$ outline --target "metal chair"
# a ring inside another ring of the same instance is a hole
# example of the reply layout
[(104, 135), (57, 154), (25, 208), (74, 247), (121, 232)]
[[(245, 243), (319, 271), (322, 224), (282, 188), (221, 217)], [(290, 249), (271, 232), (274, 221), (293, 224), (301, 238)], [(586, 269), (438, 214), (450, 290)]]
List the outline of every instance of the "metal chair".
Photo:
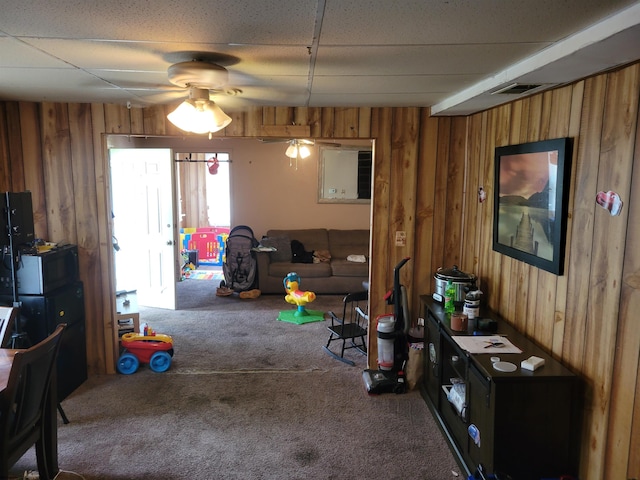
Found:
[(12, 335), (15, 322), (19, 312), (19, 309), (14, 307), (0, 307), (0, 348), (3, 348), (7, 346)]
[[(367, 351), (366, 340), (368, 321), (368, 291), (360, 291), (362, 292), (351, 293), (346, 295), (343, 300), (343, 312), (342, 317), (336, 316), (332, 311), (327, 312), (331, 318), (331, 324), (327, 327), (330, 333), (326, 346), (323, 346), (324, 351), (338, 360), (353, 366), (356, 363), (344, 357), (345, 350), (353, 348), (366, 356)], [(330, 349), (330, 344), (335, 341), (341, 342), (341, 349), (339, 354)]]
[(60, 340), (67, 324), (59, 324), (54, 332), (45, 339), (28, 349), (16, 351), (6, 388), (0, 396), (0, 478), (8, 478), (9, 468), (13, 465), (35, 444), (39, 476), (41, 480), (51, 480), (58, 472), (49, 472), (47, 466), (50, 459), (46, 459), (45, 420), (45, 410), (47, 402), (51, 402), (49, 395), (52, 375), (60, 345)]

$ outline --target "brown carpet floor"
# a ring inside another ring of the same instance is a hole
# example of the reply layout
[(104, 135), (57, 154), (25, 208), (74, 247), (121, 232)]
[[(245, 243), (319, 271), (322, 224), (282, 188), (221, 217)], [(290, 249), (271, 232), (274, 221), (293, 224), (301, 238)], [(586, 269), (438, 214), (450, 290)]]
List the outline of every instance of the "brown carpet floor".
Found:
[[(58, 423), (60, 480), (77, 478), (94, 479), (411, 479), (448, 480), (464, 477), (419, 392), (371, 396), (366, 393), (362, 376), (367, 359), (355, 351), (347, 355), (356, 362), (355, 368), (332, 358), (321, 350), (328, 337), (327, 321), (297, 325), (277, 320), (278, 312), (292, 307), (284, 302), (284, 294), (248, 299), (215, 296), (215, 282), (189, 280), (179, 283), (179, 310), (173, 311), (141, 307), (141, 321), (173, 337), (175, 352), (170, 370), (155, 374), (144, 364), (135, 374), (92, 377), (62, 403), (71, 424)], [(308, 308), (324, 311), (341, 309), (341, 296), (321, 296)], [(24, 471), (37, 470), (32, 450), (12, 468), (13, 478), (22, 478)]]

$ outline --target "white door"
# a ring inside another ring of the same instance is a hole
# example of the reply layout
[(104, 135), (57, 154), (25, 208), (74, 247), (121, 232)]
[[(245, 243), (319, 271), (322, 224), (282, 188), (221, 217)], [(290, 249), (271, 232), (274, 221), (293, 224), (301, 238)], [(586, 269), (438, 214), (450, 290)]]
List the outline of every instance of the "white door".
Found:
[(170, 309), (176, 309), (176, 282), (178, 278), (177, 245), (177, 224), (174, 209), (175, 181), (171, 149), (110, 149), (112, 185), (112, 200), (114, 220), (114, 235), (120, 250), (115, 252), (116, 258), (117, 290), (137, 290), (138, 304), (147, 306)]

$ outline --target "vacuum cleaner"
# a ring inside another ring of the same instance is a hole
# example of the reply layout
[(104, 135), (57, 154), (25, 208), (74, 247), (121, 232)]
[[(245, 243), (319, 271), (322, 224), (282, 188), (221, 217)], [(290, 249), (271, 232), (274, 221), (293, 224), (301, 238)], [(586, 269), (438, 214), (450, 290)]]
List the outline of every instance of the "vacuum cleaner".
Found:
[(377, 316), (378, 358), (378, 370), (366, 369), (363, 373), (363, 379), (367, 392), (371, 394), (394, 393), (398, 394), (405, 393), (407, 389), (404, 371), (408, 357), (408, 341), (407, 337), (408, 323), (406, 319), (408, 308), (406, 296), (406, 289), (400, 285), (400, 270), (411, 259), (407, 256), (394, 267), (394, 288), (385, 295), (386, 303), (394, 305), (394, 313)]

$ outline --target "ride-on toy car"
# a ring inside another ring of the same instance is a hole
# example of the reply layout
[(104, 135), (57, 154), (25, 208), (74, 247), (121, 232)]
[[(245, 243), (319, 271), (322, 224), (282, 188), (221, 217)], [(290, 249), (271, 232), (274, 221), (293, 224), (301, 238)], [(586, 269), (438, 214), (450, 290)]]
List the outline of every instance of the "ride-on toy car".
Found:
[(161, 373), (169, 369), (172, 361), (173, 352), (173, 342), (171, 336), (162, 334), (144, 335), (136, 333), (125, 333), (121, 339), (121, 345), (123, 349), (117, 363), (117, 371), (123, 374), (132, 374), (136, 372), (140, 363), (148, 363), (152, 371)]

